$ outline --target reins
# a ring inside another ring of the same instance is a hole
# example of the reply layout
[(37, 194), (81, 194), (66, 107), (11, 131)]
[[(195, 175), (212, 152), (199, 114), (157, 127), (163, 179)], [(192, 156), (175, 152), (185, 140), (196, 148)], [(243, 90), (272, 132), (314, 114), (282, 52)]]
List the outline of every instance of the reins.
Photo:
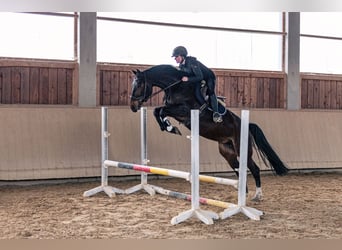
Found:
[(163, 91), (164, 91), (180, 83), (181, 82), (183, 81), (181, 80), (179, 80), (171, 84), (165, 88), (161, 89), (156, 92), (152, 94), (151, 94), (150, 98), (151, 98), (156, 95)]

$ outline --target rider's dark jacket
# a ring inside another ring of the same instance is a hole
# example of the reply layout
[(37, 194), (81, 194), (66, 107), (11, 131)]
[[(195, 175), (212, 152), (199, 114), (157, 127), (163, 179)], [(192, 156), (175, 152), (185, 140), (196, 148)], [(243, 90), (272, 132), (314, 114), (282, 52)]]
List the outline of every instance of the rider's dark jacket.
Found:
[(185, 72), (189, 74), (189, 82), (194, 83), (199, 83), (203, 80), (208, 81), (209, 79), (216, 80), (215, 74), (214, 74), (212, 70), (208, 68), (199, 61), (198, 61), (196, 57), (187, 56), (186, 58), (185, 56), (185, 63), (179, 65), (180, 69)]
[(208, 68), (194, 57), (188, 56), (186, 56), (184, 64), (179, 65), (180, 70), (184, 71), (188, 76), (188, 82), (195, 84), (195, 95), (200, 105), (203, 105), (205, 102), (204, 98), (201, 92), (201, 85), (203, 80), (205, 81), (207, 88), (207, 93), (209, 96), (214, 94), (215, 92), (216, 77), (212, 70)]

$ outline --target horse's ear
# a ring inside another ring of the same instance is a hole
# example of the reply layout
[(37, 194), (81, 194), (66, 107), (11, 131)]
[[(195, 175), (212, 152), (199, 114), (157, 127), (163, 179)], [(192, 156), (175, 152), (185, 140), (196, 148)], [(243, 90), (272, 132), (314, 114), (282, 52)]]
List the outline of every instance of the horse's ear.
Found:
[(142, 72), (138, 69), (136, 70), (132, 70), (132, 71), (136, 76), (138, 72), (139, 73)]

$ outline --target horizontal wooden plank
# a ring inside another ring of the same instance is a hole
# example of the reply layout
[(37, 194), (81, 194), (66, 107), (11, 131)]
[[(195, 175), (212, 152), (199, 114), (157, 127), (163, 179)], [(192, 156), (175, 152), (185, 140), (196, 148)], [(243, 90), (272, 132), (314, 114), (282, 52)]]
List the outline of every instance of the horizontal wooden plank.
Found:
[(57, 60), (27, 59), (18, 59), (0, 58), (0, 67), (39, 67), (56, 68), (75, 69), (78, 62), (74, 61), (63, 61)]
[(342, 75), (330, 74), (301, 74), (300, 76), (302, 80), (307, 80), (311, 79), (312, 80), (331, 80), (342, 81)]

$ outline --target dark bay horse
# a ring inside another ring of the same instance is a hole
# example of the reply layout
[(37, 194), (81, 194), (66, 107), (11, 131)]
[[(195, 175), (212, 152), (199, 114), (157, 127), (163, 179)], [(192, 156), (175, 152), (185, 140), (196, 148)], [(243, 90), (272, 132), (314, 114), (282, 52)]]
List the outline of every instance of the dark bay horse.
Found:
[[(161, 130), (176, 134), (181, 134), (178, 128), (172, 125), (167, 117), (172, 117), (190, 130), (191, 127), (190, 120), (191, 109), (200, 109), (200, 136), (212, 140), (217, 141), (220, 154), (224, 157), (238, 176), (239, 161), (238, 161), (240, 146), (240, 127), (241, 121), (239, 117), (227, 109), (223, 116), (223, 122), (215, 124), (212, 120), (212, 111), (207, 107), (202, 109), (199, 105), (194, 94), (194, 86), (190, 83), (185, 83), (180, 80), (184, 74), (175, 67), (170, 65), (156, 65), (144, 71), (132, 71), (135, 75), (132, 84), (132, 88), (130, 108), (133, 112), (137, 112), (143, 104), (152, 96), (153, 87), (159, 87), (160, 91), (164, 91), (164, 106), (154, 108), (154, 115), (159, 125)], [(263, 133), (260, 127), (256, 124), (250, 122), (249, 127), (248, 160), (247, 161), (248, 167), (255, 180), (256, 188), (256, 192), (252, 200), (259, 201), (262, 196), (260, 174), (260, 170), (256, 163), (252, 159), (253, 146), (264, 161), (265, 165), (269, 167), (278, 175), (284, 175), (288, 172), (287, 168), (270, 145)]]

